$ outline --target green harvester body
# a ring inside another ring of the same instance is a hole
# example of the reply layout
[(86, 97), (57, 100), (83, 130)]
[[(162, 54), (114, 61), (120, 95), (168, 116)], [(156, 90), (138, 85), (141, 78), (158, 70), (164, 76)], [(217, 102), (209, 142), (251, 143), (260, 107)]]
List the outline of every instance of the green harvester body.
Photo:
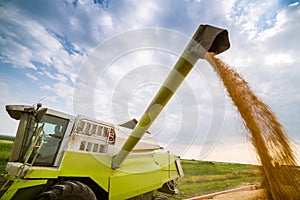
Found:
[(173, 95), (179, 86), (199, 59), (203, 59), (209, 50), (218, 54), (229, 48), (228, 34), (226, 30), (206, 25), (201, 25), (196, 32), (160, 89), (139, 121), (133, 120), (118, 126), (81, 115), (74, 116), (51, 109), (46, 108), (23, 105), (7, 105), (6, 109), (11, 118), (19, 120), (19, 124), (10, 158), (6, 168), (5, 183), (1, 185), (0, 200), (61, 199), (105, 199), (116, 200), (129, 199), (136, 200), (141, 199), (146, 200), (161, 199), (161, 196), (155, 197), (156, 191), (172, 194), (177, 194), (176, 182), (183, 174), (179, 157), (163, 150), (159, 143), (148, 131), (154, 121)]

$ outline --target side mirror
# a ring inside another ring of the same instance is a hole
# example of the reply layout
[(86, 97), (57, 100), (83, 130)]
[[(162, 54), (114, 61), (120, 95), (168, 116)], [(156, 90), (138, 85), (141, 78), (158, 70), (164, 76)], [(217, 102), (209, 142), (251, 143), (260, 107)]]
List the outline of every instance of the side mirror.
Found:
[(47, 108), (43, 108), (39, 110), (38, 111), (35, 117), (35, 122), (38, 123), (42, 121), (47, 111)]

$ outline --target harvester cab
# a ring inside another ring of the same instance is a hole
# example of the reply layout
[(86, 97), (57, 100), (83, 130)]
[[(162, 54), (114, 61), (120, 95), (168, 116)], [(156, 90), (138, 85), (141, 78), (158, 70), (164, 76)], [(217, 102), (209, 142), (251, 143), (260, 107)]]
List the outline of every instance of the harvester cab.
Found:
[(60, 112), (45, 108), (39, 109), (32, 106), (18, 105), (7, 105), (6, 110), (11, 117), (19, 121), (19, 125), (12, 150), (7, 167), (8, 172), (11, 174), (16, 173), (14, 167), (18, 168), (17, 164), (25, 163), (24, 167), (29, 165), (34, 166), (46, 166), (51, 167), (58, 166), (59, 159), (60, 159), (63, 152), (59, 150), (66, 145), (65, 135), (67, 136), (66, 132), (70, 132), (72, 125), (68, 122), (73, 121), (73, 117), (69, 115)]
[(43, 108), (38, 103), (38, 107), (18, 105), (7, 105), (6, 109), (11, 118), (20, 120), (12, 150), (6, 169), (6, 182), (0, 188), (0, 199), (32, 199), (41, 200), (48, 199), (52, 200), (65, 199), (97, 200), (104, 199), (141, 199), (146, 200), (161, 199), (161, 196), (155, 197), (156, 190), (171, 194), (177, 193), (176, 180), (183, 175), (179, 157), (168, 152), (162, 151), (158, 141), (150, 134), (146, 134), (154, 121), (197, 61), (204, 58), (208, 55), (208, 51), (212, 51), (217, 54), (222, 52), (229, 48), (228, 31), (207, 25), (201, 25), (187, 46), (167, 78), (139, 121), (133, 120), (118, 126), (81, 115), (74, 116), (51, 109)]

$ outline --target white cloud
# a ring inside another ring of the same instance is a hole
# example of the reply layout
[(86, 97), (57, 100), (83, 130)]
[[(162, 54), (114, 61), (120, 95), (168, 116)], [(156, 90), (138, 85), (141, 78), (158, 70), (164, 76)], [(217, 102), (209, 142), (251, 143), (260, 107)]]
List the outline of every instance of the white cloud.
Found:
[(122, 25), (121, 26), (123, 30), (128, 30), (138, 28), (142, 26), (147, 26), (151, 25), (154, 21), (157, 21), (164, 11), (158, 3), (154, 1), (150, 1), (142, 2), (131, 0), (132, 1), (128, 1), (123, 5), (123, 9), (122, 7), (123, 12), (118, 13), (119, 17), (116, 22), (117, 22)]
[(9, 63), (15, 66), (32, 68), (36, 70), (37, 66), (32, 63), (37, 62), (49, 67), (54, 67), (60, 72), (68, 76), (73, 80), (77, 77), (74, 73), (74, 65), (79, 65), (83, 57), (79, 55), (68, 56), (66, 51), (62, 47), (59, 41), (48, 32), (45, 27), (33, 19), (23, 15), (22, 11), (15, 8), (10, 8), (10, 10), (4, 9), (2, 6), (1, 10), (3, 11), (1, 17), (8, 25), (3, 26), (1, 31), (4, 38), (2, 36), (0, 45), (2, 50), (1, 54), (2, 62)]
[(61, 74), (57, 74), (51, 73), (48, 71), (44, 71), (42, 72), (38, 72), (40, 73), (38, 74), (45, 75), (49, 78), (53, 80), (55, 80), (59, 82), (63, 82), (63, 83), (67, 82), (67, 79), (65, 75)]
[(40, 89), (45, 90), (51, 90), (52, 89), (50, 85), (42, 85), (40, 88)]
[(9, 89), (9, 85), (8, 87), (7, 83), (2, 83), (4, 82), (0, 81), (0, 87), (2, 99), (1, 97), (0, 102), (2, 100), (3, 102), (4, 99), (9, 97), (9, 92), (10, 94)]
[(230, 18), (232, 23), (237, 24), (248, 37), (250, 40), (257, 37), (257, 34), (261, 32), (263, 30), (267, 29), (271, 26), (272, 28), (274, 21), (274, 14), (276, 13), (276, 9), (278, 9), (276, 0), (266, 1), (262, 2), (254, 0), (253, 1), (249, 0), (251, 1), (235, 1), (234, 5), (231, 9), (231, 13)]
[(73, 96), (74, 90), (73, 86), (63, 82), (56, 82), (56, 83), (49, 85), (46, 84), (41, 86), (40, 87), (41, 90), (45, 92), (43, 93), (46, 94), (49, 92), (50, 92), (55, 95), (46, 95), (44, 101), (45, 102), (47, 102), (47, 105), (54, 108), (55, 109), (59, 109), (62, 111), (70, 113), (73, 113)]
[(300, 5), (299, 4), (299, 2), (294, 2), (296, 3), (292, 3), (288, 5), (288, 7), (292, 7)]
[[(20, 44), (19, 44), (12, 40), (7, 40), (0, 37), (0, 43), (1, 51), (0, 58), (1, 62), (6, 63), (12, 64), (14, 66), (21, 67), (25, 67), (33, 69), (36, 69), (36, 66), (33, 65), (28, 57), (31, 57), (31, 52), (26, 49), (25, 47)], [(9, 47), (10, 47), (10, 49), (6, 48)]]
[(51, 90), (59, 97), (65, 100), (67, 105), (70, 106), (72, 105), (73, 99), (73, 94), (74, 88), (71, 86), (62, 82), (59, 82), (52, 85), (52, 89)]
[(17, 121), (9, 117), (5, 110), (5, 106), (7, 103), (6, 101), (9, 99), (13, 99), (13, 97), (11, 96), (9, 84), (4, 82), (0, 81), (0, 87), (1, 95), (0, 102), (1, 108), (0, 113), (1, 123), (2, 125), (0, 131), (1, 134), (7, 134), (14, 135), (16, 131), (17, 127)]
[(284, 31), (286, 27), (285, 28), (286, 22), (287, 24), (289, 20), (287, 15), (286, 15), (288, 11), (287, 10), (283, 10), (283, 11), (278, 12), (276, 16), (276, 21), (273, 27), (270, 28), (258, 33), (257, 38), (258, 36), (258, 40), (265, 40), (274, 36), (282, 31)]
[(267, 56), (266, 56), (264, 60), (266, 65), (273, 65), (271, 66), (277, 65), (281, 65), (293, 63), (295, 61), (293, 57), (291, 55), (284, 53), (280, 53), (278, 54), (270, 54)]
[[(40, 62), (49, 65), (51, 62), (50, 58), (53, 50), (60, 48), (60, 44), (50, 35), (45, 31), (44, 27), (39, 24), (34, 20), (24, 17), (20, 11), (12, 8), (8, 11), (2, 7), (1, 10), (3, 11), (1, 16), (2, 20), (7, 19), (5, 20), (8, 25), (4, 25), (1, 31), (5, 36), (3, 40), (9, 44), (1, 44), (4, 45), (0, 48), (4, 50), (2, 53), (9, 62), (14, 65), (20, 67), (27, 67), (36, 69), (36, 66), (33, 67), (32, 61)], [(18, 59), (10, 59), (12, 58), (20, 58)], [(21, 21), (18, 19), (22, 19)]]
[(33, 74), (27, 73), (26, 72), (26, 76), (31, 79), (35, 81), (39, 79), (37, 77), (32, 75)]
[(113, 26), (113, 22), (111, 16), (110, 16), (106, 14), (107, 15), (105, 15), (101, 18), (99, 20), (100, 25), (105, 26), (111, 26), (109, 27)]

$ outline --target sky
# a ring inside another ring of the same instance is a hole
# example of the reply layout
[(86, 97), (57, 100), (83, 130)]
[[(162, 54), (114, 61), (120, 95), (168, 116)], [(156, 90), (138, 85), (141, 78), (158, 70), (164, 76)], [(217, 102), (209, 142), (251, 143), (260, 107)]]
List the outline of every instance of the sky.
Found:
[[(0, 133), (15, 135), (17, 122), (9, 117), (5, 110), (5, 105), (14, 104), (33, 105), (41, 101), (44, 106), (74, 115), (82, 114), (119, 125), (133, 118), (139, 119), (167, 75), (179, 57), (185, 46), (201, 23), (228, 29), (231, 48), (218, 56), (224, 61), (234, 68), (246, 79), (253, 90), (273, 111), (281, 122), (296, 151), (300, 149), (300, 135), (298, 131), (300, 127), (300, 59), (299, 55), (300, 31), (300, 2), (296, 0), (271, 0), (267, 1), (251, 0), (230, 0), (226, 1), (208, 0), (171, 0), (161, 1), (157, 0), (141, 1), (128, 0), (124, 1), (102, 0), (64, 0), (43, 1), (33, 0), (0, 0), (0, 116), (1, 120)], [(256, 156), (248, 140), (249, 134), (244, 128), (242, 119), (227, 94), (219, 78), (206, 61), (200, 60), (150, 129), (151, 134), (155, 136), (165, 148), (185, 158), (244, 163), (257, 163)]]

